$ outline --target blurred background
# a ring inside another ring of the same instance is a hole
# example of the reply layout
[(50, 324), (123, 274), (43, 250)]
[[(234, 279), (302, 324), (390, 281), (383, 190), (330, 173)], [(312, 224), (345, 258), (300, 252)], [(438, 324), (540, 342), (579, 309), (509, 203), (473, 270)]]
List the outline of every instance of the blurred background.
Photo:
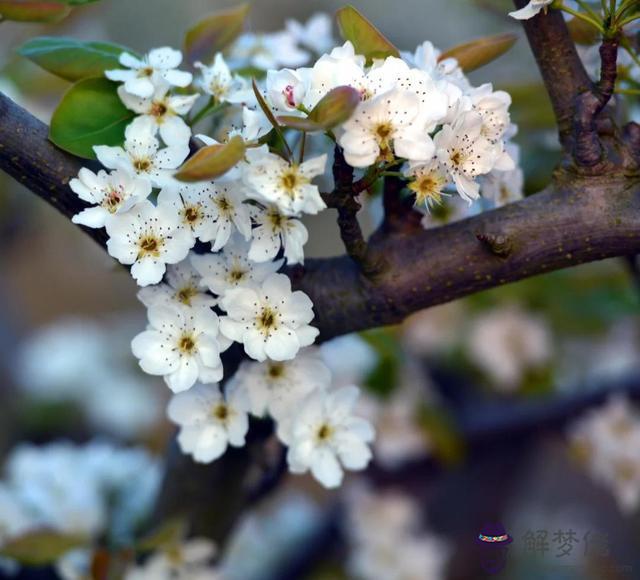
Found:
[[(222, 559), (226, 579), (316, 578), (415, 579), (597, 579), (640, 578), (640, 439), (633, 399), (640, 397), (640, 289), (634, 260), (615, 259), (542, 276), (418, 313), (400, 326), (343, 338), (322, 346), (323, 354), (341, 382), (364, 385), (368, 395), (361, 411), (373, 420), (379, 433), (375, 464), (364, 476), (352, 476), (341, 492), (322, 492), (312, 481), (292, 476), (241, 523)], [(136, 299), (136, 283), (81, 231), (6, 176), (0, 176), (0, 453), (5, 457), (20, 440), (43, 444), (60, 438), (84, 443), (97, 435), (121, 445), (141, 444), (152, 454), (162, 454), (174, 430), (163, 417), (168, 391), (161, 379), (143, 376), (130, 352), (129, 341), (145, 325), (145, 310)], [(118, 42), (142, 52), (159, 45), (181, 46), (184, 31), (210, 12), (236, 3), (211, 0), (105, 0), (74, 11), (66, 21), (50, 26), (2, 24), (0, 31), (0, 89), (46, 122), (67, 85), (16, 55), (14, 50), (30, 37), (46, 34)], [(383, 31), (396, 46), (411, 51), (426, 38), (442, 50), (478, 36), (520, 29), (506, 14), (510, 3), (455, 0), (356, 0), (352, 3)], [(508, 55), (470, 75), (475, 84), (489, 82), (511, 93), (528, 195), (544, 187), (559, 156), (550, 107), (523, 34)], [(333, 12), (343, 4), (336, 1), (255, 0), (249, 20), (250, 31), (281, 30), (287, 17), (303, 21), (317, 11)], [(336, 255), (343, 252), (332, 212), (309, 220), (308, 256)], [(475, 541), (480, 532), (502, 527), (514, 541), (493, 554)], [(370, 232), (379, 214), (374, 201), (361, 214)], [(631, 402), (620, 399), (603, 408), (612, 391), (627, 393)]]

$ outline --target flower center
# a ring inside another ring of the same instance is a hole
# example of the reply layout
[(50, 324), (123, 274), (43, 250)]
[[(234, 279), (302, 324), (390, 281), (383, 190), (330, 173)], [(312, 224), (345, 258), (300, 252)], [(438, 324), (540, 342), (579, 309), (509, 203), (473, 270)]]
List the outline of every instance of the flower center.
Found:
[(318, 429), (316, 435), (317, 441), (320, 443), (324, 443), (328, 441), (332, 437), (333, 433), (333, 428), (325, 422)]
[(385, 122), (377, 125), (374, 132), (376, 140), (380, 149), (379, 159), (383, 161), (393, 161), (393, 155), (391, 151), (391, 141), (394, 130), (392, 124), (389, 122)]
[(284, 96), (286, 101), (288, 105), (295, 108), (296, 104), (295, 105), (294, 92), (294, 87), (291, 85), (287, 85), (283, 91)]
[(196, 206), (190, 206), (184, 209), (184, 218), (187, 222), (192, 224), (200, 219), (201, 216), (199, 208)]
[(230, 414), (227, 405), (223, 403), (220, 403), (213, 407), (211, 412), (212, 416), (220, 421), (226, 421), (229, 417)]
[(191, 354), (195, 348), (196, 344), (191, 335), (183, 335), (180, 339), (179, 344), (179, 350), (185, 354)]
[(268, 214), (268, 217), (274, 230), (281, 230), (283, 226), (283, 216), (276, 211), (273, 211)]
[(191, 298), (197, 295), (198, 291), (194, 286), (190, 285), (183, 288), (178, 291), (176, 295), (177, 299), (182, 303), (189, 306), (191, 305)]
[(168, 113), (168, 108), (166, 104), (161, 101), (154, 101), (151, 107), (150, 114), (155, 117), (161, 118)]
[(431, 174), (426, 174), (419, 177), (408, 185), (408, 188), (416, 194), (416, 203), (421, 204), (428, 204), (432, 203), (436, 204), (440, 204), (442, 201), (441, 189), (443, 185), (442, 180)]
[(146, 172), (150, 169), (152, 165), (151, 161), (147, 158), (142, 158), (140, 159), (135, 159), (133, 162), (133, 166), (137, 173)]
[(246, 275), (246, 272), (238, 268), (239, 269), (234, 269), (229, 272), (228, 279), (232, 282), (238, 282), (242, 280)]
[(152, 76), (154, 71), (153, 67), (147, 66), (147, 67), (140, 69), (138, 73), (138, 77), (150, 77)]
[(301, 184), (302, 180), (297, 172), (297, 168), (295, 166), (281, 176), (280, 182), (282, 187), (290, 198), (295, 198), (295, 189)]
[(268, 365), (268, 376), (273, 379), (276, 379), (282, 377), (284, 373), (284, 365), (281, 363), (277, 363), (273, 362)]
[(268, 334), (270, 330), (274, 329), (277, 324), (277, 314), (274, 310), (269, 307), (264, 307), (262, 311), (257, 320), (258, 325), (265, 334)]
[(119, 207), (122, 202), (121, 192), (115, 188), (109, 191), (102, 205), (111, 213), (115, 213)]
[(159, 248), (162, 246), (162, 242), (163, 241), (152, 235), (148, 235), (143, 237), (139, 240), (139, 246), (140, 250), (138, 258), (151, 255), (151, 256), (158, 257), (159, 255)]
[(215, 202), (221, 213), (230, 213), (233, 207), (226, 197), (218, 197)]

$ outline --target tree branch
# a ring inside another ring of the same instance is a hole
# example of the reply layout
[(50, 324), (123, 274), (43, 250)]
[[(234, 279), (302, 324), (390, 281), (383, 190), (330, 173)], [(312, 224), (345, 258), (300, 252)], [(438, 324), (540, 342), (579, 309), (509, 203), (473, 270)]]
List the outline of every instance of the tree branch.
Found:
[[(550, 10), (545, 14), (543, 10), (536, 16), (523, 22), (525, 32), (541, 73), (555, 113), (561, 142), (567, 150), (571, 140), (576, 98), (582, 93), (591, 90), (593, 86), (580, 59), (561, 12), (557, 10)], [(514, 0), (515, 7), (521, 8), (527, 4), (529, 0)]]

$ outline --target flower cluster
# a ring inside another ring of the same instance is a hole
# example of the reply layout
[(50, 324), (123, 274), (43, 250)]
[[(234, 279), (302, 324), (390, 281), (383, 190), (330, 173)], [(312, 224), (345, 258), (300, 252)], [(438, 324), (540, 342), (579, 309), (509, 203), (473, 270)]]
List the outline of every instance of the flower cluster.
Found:
[[(138, 527), (150, 513), (160, 482), (162, 467), (158, 461), (141, 449), (120, 449), (101, 441), (92, 441), (82, 447), (64, 442), (39, 447), (24, 443), (13, 450), (6, 462), (4, 478), (0, 484), (0, 545), (20, 538), (28, 533), (45, 529), (53, 533), (85, 538), (87, 547), (105, 540), (115, 546), (126, 545), (132, 541)], [(58, 571), (63, 578), (80, 578), (81, 574), (72, 572), (90, 564), (90, 549), (68, 551), (58, 562)]]
[(577, 458), (583, 462), (594, 479), (612, 491), (621, 510), (628, 514), (636, 511), (640, 503), (640, 419), (637, 409), (623, 396), (613, 397), (603, 406), (590, 412), (571, 425), (569, 432), (570, 441)]
[[(311, 298), (293, 288), (281, 266), (303, 263), (308, 233), (301, 220), (327, 208), (316, 181), (325, 179), (333, 148), (340, 148), (347, 164), (380, 179), (390, 171), (403, 179), (418, 208), (436, 207), (449, 188), (470, 204), (484, 189), (500, 204), (520, 196), (520, 190), (500, 185), (513, 182), (515, 147), (509, 141), (516, 131), (509, 118), (510, 96), (487, 85), (473, 87), (454, 58), (444, 59), (428, 41), (410, 53), (367, 61), (349, 41), (335, 48), (328, 17), (317, 14), (305, 25), (290, 20), (285, 31), (268, 35), (243, 34), (227, 52), (216, 54), (210, 63), (195, 63), (196, 78), (181, 69), (182, 53), (167, 47), (155, 49), (141, 59), (124, 52), (120, 57), (121, 69), (106, 71), (106, 77), (120, 83), (117, 92), (123, 104), (136, 115), (119, 146), (96, 145), (93, 150), (105, 169), (96, 173), (84, 168), (70, 184), (79, 197), (91, 205), (73, 219), (88, 227), (106, 227), (109, 254), (129, 267), (148, 315), (148, 327), (132, 341), (132, 349), (145, 373), (162, 377), (175, 395), (169, 407), (169, 417), (181, 426), (179, 441), (184, 452), (203, 462), (215, 460), (230, 446), (244, 445), (249, 414), (271, 417), (277, 424), (278, 437), (287, 445), (291, 472), (310, 472), (327, 487), (339, 485), (344, 469), (363, 469), (370, 460), (373, 431), (369, 423), (352, 415), (359, 391), (351, 385), (338, 389), (312, 347), (317, 335)], [(282, 116), (303, 121), (330, 92), (341, 87), (357, 97), (347, 119), (308, 135), (288, 126)], [(243, 153), (212, 179), (184, 175), (193, 143), (224, 150), (241, 141)], [(221, 354), (236, 341), (250, 358), (225, 385)], [(216, 136), (192, 135), (192, 126), (210, 116), (216, 116)], [(241, 73), (246, 66), (266, 70), (266, 77), (255, 89)]]

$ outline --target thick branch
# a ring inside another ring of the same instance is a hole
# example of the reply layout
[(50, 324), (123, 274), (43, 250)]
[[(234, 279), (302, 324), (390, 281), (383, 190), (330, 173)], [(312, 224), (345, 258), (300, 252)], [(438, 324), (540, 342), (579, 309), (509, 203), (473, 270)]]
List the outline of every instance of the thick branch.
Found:
[[(575, 101), (578, 95), (586, 91), (590, 91), (593, 86), (578, 55), (561, 12), (557, 10), (550, 10), (545, 14), (543, 10), (533, 18), (522, 22), (530, 45), (539, 67), (556, 116), (561, 142), (567, 147), (571, 138)], [(514, 0), (516, 7), (521, 8), (528, 3), (528, 0)]]

